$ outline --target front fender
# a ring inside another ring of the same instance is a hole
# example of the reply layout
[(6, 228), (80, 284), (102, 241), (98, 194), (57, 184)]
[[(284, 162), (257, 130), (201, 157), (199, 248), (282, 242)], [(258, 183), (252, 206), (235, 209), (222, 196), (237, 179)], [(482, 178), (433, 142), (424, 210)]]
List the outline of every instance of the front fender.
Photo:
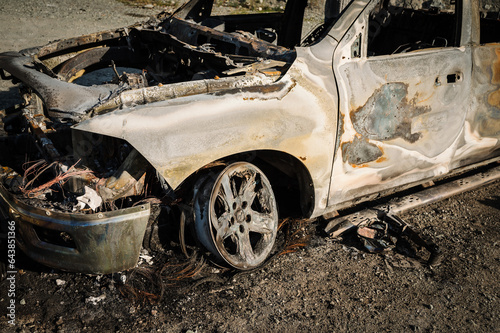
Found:
[(211, 94), (205, 94), (185, 97), (138, 106), (116, 111), (93, 118), (76, 125), (74, 129), (120, 138), (125, 140), (141, 153), (161, 174), (172, 188), (176, 188), (190, 175), (205, 165), (215, 160), (238, 153), (259, 150), (273, 150), (287, 153), (301, 160), (308, 169), (314, 182), (315, 189), (328, 187), (334, 143), (334, 136), (336, 121), (330, 119), (332, 112), (326, 111), (325, 97), (326, 93), (314, 87), (300, 75), (293, 75), (294, 69), (291, 75), (287, 74), (279, 82), (279, 90), (274, 85), (232, 90)]

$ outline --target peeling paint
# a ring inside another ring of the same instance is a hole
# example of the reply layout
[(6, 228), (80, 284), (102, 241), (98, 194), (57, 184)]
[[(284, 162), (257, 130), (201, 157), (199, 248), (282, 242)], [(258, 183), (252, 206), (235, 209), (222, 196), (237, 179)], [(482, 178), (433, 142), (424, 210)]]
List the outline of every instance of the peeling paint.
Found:
[(352, 142), (346, 142), (341, 145), (343, 161), (348, 163), (354, 166), (358, 166), (370, 162), (375, 161), (382, 157), (383, 153), (381, 149), (375, 145), (371, 143), (366, 138), (355, 136)]
[(408, 85), (403, 83), (387, 83), (374, 92), (365, 105), (351, 112), (351, 117), (354, 127), (358, 133), (369, 139), (384, 141), (398, 138), (402, 138), (410, 143), (414, 143), (421, 137), (421, 133), (412, 133), (411, 126), (412, 118), (431, 111), (430, 106), (416, 106), (416, 97), (408, 101)]

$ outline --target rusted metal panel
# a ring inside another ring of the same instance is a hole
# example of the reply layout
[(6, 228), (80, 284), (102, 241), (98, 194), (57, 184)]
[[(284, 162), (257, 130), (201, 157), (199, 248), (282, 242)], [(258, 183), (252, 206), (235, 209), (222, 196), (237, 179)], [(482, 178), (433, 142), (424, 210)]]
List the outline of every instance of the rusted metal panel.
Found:
[[(470, 10), (472, 26), (471, 40), (473, 44), (472, 52), (473, 72), (471, 86), (471, 103), (464, 126), (464, 133), (453, 162), (453, 168), (467, 165), (498, 156), (500, 149), (500, 38), (498, 32), (499, 23), (496, 17), (490, 18), (486, 13), (482, 13), (478, 10)], [(472, 0), (470, 8), (478, 8), (478, 0)]]
[[(90, 34), (73, 38), (66, 39), (62, 41), (55, 41), (48, 44), (44, 46), (26, 50), (22, 53), (31, 54), (36, 54), (40, 58), (69, 49), (81, 46), (87, 44), (93, 44), (126, 36), (126, 29), (118, 29), (114, 31), (107, 31), (95, 33)], [(133, 27), (132, 25), (129, 29)]]
[[(229, 95), (232, 100), (229, 104), (226, 95), (199, 95), (145, 105), (106, 114), (80, 123), (76, 129), (123, 138), (133, 146), (159, 171), (174, 189), (186, 178), (195, 171), (214, 160), (240, 152), (256, 150), (277, 150), (287, 152), (297, 157), (302, 157), (305, 165), (323, 165), (331, 160), (321, 147), (330, 135), (330, 147), (333, 147), (333, 136), (323, 128), (332, 122), (325, 121), (323, 111), (314, 103), (316, 96), (288, 78), (286, 86), (279, 93), (243, 92)], [(327, 180), (329, 175), (325, 175), (322, 180)], [(293, 109), (286, 105), (295, 105)], [(309, 147), (318, 147), (316, 151)]]

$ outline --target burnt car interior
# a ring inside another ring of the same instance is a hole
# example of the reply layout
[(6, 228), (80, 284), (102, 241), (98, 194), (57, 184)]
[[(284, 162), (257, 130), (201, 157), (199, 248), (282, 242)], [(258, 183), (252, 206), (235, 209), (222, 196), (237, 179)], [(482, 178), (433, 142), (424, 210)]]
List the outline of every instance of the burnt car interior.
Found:
[[(307, 0), (289, 0), (283, 12), (256, 14), (211, 16), (213, 0), (188, 2), (172, 15), (165, 14), (160, 19), (161, 23), (129, 30), (123, 35), (100, 42), (86, 45), (86, 48), (96, 47), (83, 52), (79, 46), (75, 50), (78, 54), (69, 60), (55, 59), (57, 65), (50, 69), (57, 75), (72, 83), (84, 71), (90, 71), (98, 67), (107, 67), (112, 65), (144, 69), (144, 78), (126, 76), (121, 79), (128, 82), (133, 81), (136, 88), (140, 86), (226, 76), (228, 69), (240, 67), (257, 62), (263, 59), (272, 59), (290, 64), (295, 56), (292, 48), (301, 43), (302, 23)], [(47, 62), (48, 58), (41, 55), (40, 60)], [(56, 54), (52, 53), (49, 57), (53, 58)]]
[(455, 2), (448, 1), (449, 5), (446, 11), (437, 7), (419, 8), (413, 5), (401, 6), (394, 0), (385, 0), (380, 2), (380, 6), (375, 8), (370, 15), (369, 30), (368, 56), (395, 54), (414, 51), (422, 49), (431, 48), (453, 46), (457, 46), (460, 41), (459, 25), (457, 19), (460, 14), (460, 10), (455, 10)]
[(482, 12), (480, 19), (480, 43), (483, 44), (490, 43), (499, 42), (498, 37), (498, 31), (500, 31), (500, 11), (496, 12)]
[[(211, 15), (213, 1), (198, 2), (195, 6), (187, 6), (179, 11), (184, 16), (203, 26), (224, 32), (237, 33), (250, 33), (263, 40), (288, 48), (292, 48), (298, 45), (301, 40), (301, 32), (305, 9), (307, 5), (307, 0), (295, 0), (287, 1), (286, 6), (283, 12), (256, 14), (212, 16)], [(202, 38), (200, 45), (207, 41)]]

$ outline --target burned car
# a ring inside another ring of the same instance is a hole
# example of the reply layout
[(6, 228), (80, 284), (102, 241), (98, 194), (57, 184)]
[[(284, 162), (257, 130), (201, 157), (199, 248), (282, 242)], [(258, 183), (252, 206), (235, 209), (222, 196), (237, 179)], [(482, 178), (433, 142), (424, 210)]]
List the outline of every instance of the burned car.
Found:
[(336, 0), (327, 0), (319, 23), (308, 29), (307, 0), (288, 0), (282, 11), (218, 16), (213, 10), (214, 0), (191, 0), (172, 13), (162, 13), (149, 22), (50, 43), (40, 47), (0, 54), (1, 78), (19, 82), (23, 104), (1, 111), (4, 135), (0, 142), (0, 208), (5, 220), (17, 221), (17, 244), (30, 258), (57, 269), (91, 273), (108, 273), (135, 267), (141, 247), (162, 232), (157, 221), (165, 207), (177, 206), (179, 219), (165, 222), (191, 226), (198, 241), (221, 262), (238, 269), (251, 269), (262, 264), (274, 248), (279, 217), (294, 215), (310, 218), (326, 215), (350, 206), (500, 160), (500, 34), (499, 5), (476, 0), (409, 1), (391, 0), (353, 0), (341, 11)]

